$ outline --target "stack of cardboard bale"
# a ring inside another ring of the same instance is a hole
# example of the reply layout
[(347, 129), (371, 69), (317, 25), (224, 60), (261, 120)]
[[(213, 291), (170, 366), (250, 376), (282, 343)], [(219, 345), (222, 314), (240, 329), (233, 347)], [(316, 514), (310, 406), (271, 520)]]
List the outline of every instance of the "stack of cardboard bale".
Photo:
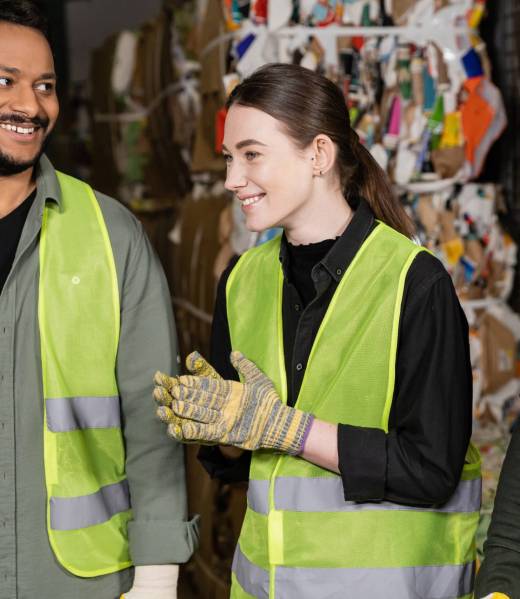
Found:
[(168, 271), (170, 248), (166, 237), (174, 218), (174, 208), (191, 189), (191, 179), (189, 165), (195, 127), (198, 116), (197, 64), (187, 60), (181, 47), (172, 9), (165, 6), (156, 18), (146, 23), (138, 31), (122, 31), (112, 36), (93, 54), (91, 66), (92, 114), (92, 179), (95, 187), (125, 202), (142, 220)]

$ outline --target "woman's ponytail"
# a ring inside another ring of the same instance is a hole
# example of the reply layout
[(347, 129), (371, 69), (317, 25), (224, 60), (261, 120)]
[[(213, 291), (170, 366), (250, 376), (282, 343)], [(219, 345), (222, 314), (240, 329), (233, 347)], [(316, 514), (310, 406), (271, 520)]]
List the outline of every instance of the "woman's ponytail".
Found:
[[(364, 198), (369, 204), (377, 219), (382, 221), (407, 237), (411, 238), (415, 233), (415, 226), (393, 191), (389, 178), (368, 150), (356, 139), (351, 142), (353, 152), (357, 159), (358, 165), (353, 176), (349, 181), (345, 181), (345, 195), (348, 201), (350, 195), (354, 193)], [(351, 137), (358, 137), (355, 133)]]

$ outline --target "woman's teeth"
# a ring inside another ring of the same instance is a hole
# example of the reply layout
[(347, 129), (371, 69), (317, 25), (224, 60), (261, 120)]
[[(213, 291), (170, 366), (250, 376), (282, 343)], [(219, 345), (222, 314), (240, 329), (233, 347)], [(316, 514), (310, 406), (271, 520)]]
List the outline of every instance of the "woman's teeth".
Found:
[(18, 127), (14, 125), (4, 124), (0, 124), (0, 128), (20, 134), (24, 134), (28, 135), (34, 133), (35, 129), (34, 127), (32, 128)]
[(243, 200), (243, 206), (247, 206), (252, 205), (257, 203), (263, 198), (265, 194), (260, 194), (255, 196), (247, 198), (248, 199)]

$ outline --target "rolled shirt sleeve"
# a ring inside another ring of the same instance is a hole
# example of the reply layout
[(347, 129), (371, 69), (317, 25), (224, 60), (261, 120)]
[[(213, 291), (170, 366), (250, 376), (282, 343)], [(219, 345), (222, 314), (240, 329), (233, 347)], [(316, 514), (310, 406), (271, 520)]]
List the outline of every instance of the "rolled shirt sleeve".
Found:
[[(361, 501), (389, 500), (398, 503), (427, 506), (445, 503), (453, 493), (458, 483), (471, 434), (472, 384), (467, 323), (449, 276), (433, 257), (424, 253), (417, 258), (408, 276), (399, 335), (395, 390), (388, 435), (383, 430), (340, 425), (338, 431), (339, 464), (346, 500)], [(422, 273), (430, 272), (426, 280)]]

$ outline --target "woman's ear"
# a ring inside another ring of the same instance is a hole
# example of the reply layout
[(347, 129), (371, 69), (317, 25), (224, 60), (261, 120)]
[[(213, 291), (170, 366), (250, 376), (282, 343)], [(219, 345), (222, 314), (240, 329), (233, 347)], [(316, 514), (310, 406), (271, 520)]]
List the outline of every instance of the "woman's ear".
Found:
[(311, 159), (313, 163), (313, 176), (323, 176), (333, 169), (336, 158), (336, 147), (331, 138), (324, 134), (320, 134), (313, 139), (312, 146), (312, 155)]

